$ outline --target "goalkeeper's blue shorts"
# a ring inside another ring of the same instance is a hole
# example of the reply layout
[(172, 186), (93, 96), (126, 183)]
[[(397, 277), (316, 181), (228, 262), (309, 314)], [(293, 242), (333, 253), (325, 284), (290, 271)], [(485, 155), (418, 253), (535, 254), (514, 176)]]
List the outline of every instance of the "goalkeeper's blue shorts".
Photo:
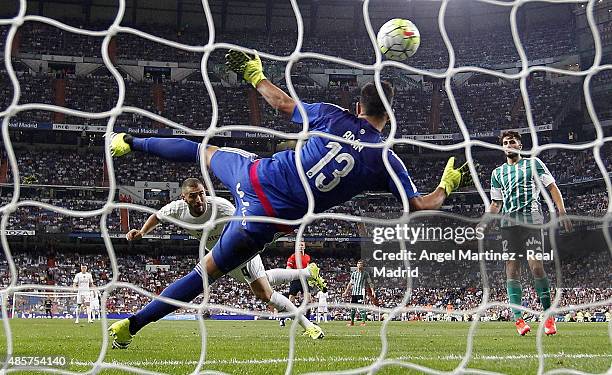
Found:
[(239, 220), (233, 220), (227, 223), (218, 241), (212, 249), (212, 254), (217, 267), (225, 273), (229, 272), (246, 262), (265, 249), (266, 245), (274, 240), (277, 233), (285, 233), (291, 231), (290, 227), (269, 223), (247, 221), (246, 218), (252, 216), (263, 216), (276, 217), (275, 213), (260, 184), (257, 175), (258, 155), (242, 150), (233, 148), (220, 148), (213, 156), (210, 163), (211, 171), (228, 189), (234, 197), (236, 208), (234, 215), (243, 218)]

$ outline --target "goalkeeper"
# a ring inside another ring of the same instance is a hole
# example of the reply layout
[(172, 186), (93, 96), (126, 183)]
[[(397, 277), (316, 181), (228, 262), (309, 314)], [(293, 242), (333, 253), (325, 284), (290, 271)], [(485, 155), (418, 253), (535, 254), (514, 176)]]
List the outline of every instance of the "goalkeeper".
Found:
[[(382, 151), (382, 132), (390, 118), (373, 83), (366, 84), (362, 89), (355, 115), (335, 105), (324, 103), (302, 103), (307, 119), (303, 118), (296, 101), (264, 77), (261, 61), (257, 55), (252, 56), (236, 51), (230, 51), (226, 57), (228, 67), (254, 86), (271, 106), (289, 116), (294, 123), (301, 124), (308, 121), (309, 130), (376, 146), (368, 147), (348, 144), (319, 135), (311, 136), (301, 150), (300, 161), (310, 190), (314, 196), (313, 212), (319, 213), (344, 202), (366, 190), (389, 191), (399, 198), (399, 190), (382, 160), (386, 156), (407, 197), (412, 210), (439, 209), (446, 198), (455, 190), (472, 183), (467, 164), (455, 169), (453, 157), (449, 159), (438, 187), (426, 196), (419, 193), (404, 164), (393, 151)], [(243, 150), (204, 145), (184, 139), (168, 138), (139, 138), (123, 133), (113, 134), (110, 141), (111, 154), (118, 157), (132, 151), (146, 152), (168, 160), (186, 162), (200, 162), (200, 147), (207, 147), (202, 152), (206, 165), (234, 196), (236, 207), (235, 215), (244, 219), (229, 222), (211, 252), (205, 256), (204, 261), (210, 283), (249, 260), (264, 249), (266, 243), (271, 242), (277, 232), (290, 232), (292, 226), (247, 220), (250, 216), (265, 216), (289, 220), (301, 219), (309, 210), (305, 188), (299, 177), (295, 150), (278, 152), (269, 158), (262, 158)], [(393, 99), (393, 89), (388, 83), (382, 82), (384, 93), (390, 103)]]

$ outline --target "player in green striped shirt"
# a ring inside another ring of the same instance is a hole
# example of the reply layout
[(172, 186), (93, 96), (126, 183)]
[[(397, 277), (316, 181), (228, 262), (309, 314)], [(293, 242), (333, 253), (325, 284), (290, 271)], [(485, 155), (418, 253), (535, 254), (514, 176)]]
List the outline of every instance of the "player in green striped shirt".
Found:
[[(357, 270), (351, 273), (350, 281), (343, 294), (347, 298), (350, 291), (351, 299), (351, 303), (355, 303), (364, 304), (366, 293), (373, 301), (375, 298), (372, 281), (370, 274), (365, 269), (363, 260), (359, 260), (357, 263)], [(365, 326), (367, 314), (365, 310), (360, 310), (360, 314), (362, 321), (361, 326)], [(351, 322), (346, 325), (353, 326), (357, 309), (352, 308), (351, 311)]]
[[(544, 243), (541, 229), (524, 227), (520, 223), (535, 224), (543, 224), (543, 216), (540, 201), (540, 190), (534, 178), (539, 179), (543, 186), (547, 188), (562, 220), (564, 228), (569, 232), (572, 228), (572, 224), (566, 217), (566, 212), (562, 195), (557, 186), (554, 178), (541, 160), (537, 158), (523, 158), (516, 150), (522, 150), (521, 134), (512, 130), (502, 133), (501, 143), (505, 150), (506, 163), (493, 170), (491, 177), (491, 204), (488, 211), (494, 214), (501, 213), (504, 217), (501, 222), (502, 244), (504, 250), (518, 254), (523, 254), (528, 250), (542, 252)], [(542, 260), (528, 259), (528, 264), (534, 278), (535, 290), (545, 311), (551, 306), (550, 287), (549, 280), (545, 272)], [(520, 263), (518, 259), (506, 262), (507, 290), (510, 303), (518, 305), (522, 304), (522, 287), (520, 281)], [(520, 335), (524, 335), (531, 330), (521, 317), (521, 311), (513, 308), (516, 328)], [(550, 317), (545, 323), (545, 334), (550, 335), (557, 333), (554, 317)]]

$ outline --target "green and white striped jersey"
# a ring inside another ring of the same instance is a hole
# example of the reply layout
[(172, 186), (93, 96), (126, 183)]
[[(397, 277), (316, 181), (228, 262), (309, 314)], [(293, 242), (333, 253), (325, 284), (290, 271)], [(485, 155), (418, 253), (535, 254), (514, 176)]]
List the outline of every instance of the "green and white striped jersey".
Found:
[(356, 270), (351, 273), (351, 277), (350, 281), (352, 285), (351, 291), (352, 295), (358, 295), (365, 296), (366, 282), (369, 287), (372, 287), (372, 280), (369, 273), (365, 269), (360, 272)]
[[(534, 175), (538, 177), (545, 188), (556, 181), (549, 170), (539, 158), (523, 158), (513, 165), (506, 163), (494, 169), (491, 176), (491, 199), (503, 202), (501, 213), (520, 222), (532, 224), (539, 224), (543, 223), (543, 216), (540, 201), (540, 190), (534, 179)], [(510, 226), (515, 224), (507, 220), (502, 220), (502, 227)], [(534, 160), (536, 169), (535, 174), (532, 173), (532, 159)]]

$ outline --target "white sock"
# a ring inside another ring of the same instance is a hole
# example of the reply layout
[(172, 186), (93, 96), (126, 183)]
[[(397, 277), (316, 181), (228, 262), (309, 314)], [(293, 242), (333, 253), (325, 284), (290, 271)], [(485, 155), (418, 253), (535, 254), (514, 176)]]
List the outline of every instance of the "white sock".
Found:
[(76, 322), (80, 321), (79, 320), (80, 311), (80, 307), (78, 304), (75, 311), (76, 318)]
[(283, 269), (277, 268), (277, 269), (266, 270), (266, 275), (270, 284), (273, 285), (277, 285), (287, 283), (300, 278), (300, 274), (307, 278), (310, 277), (310, 272), (307, 268), (305, 269)]
[[(295, 313), (297, 310), (296, 306), (290, 302), (288, 298), (281, 294), (277, 292), (273, 292), (273, 293), (270, 299), (270, 303), (277, 308), (278, 312), (288, 312)], [(302, 328), (307, 329), (315, 325), (307, 319), (304, 315), (300, 314), (297, 317), (298, 321)]]
[(86, 309), (88, 321), (91, 321), (92, 319), (92, 312), (91, 307), (86, 307)]

